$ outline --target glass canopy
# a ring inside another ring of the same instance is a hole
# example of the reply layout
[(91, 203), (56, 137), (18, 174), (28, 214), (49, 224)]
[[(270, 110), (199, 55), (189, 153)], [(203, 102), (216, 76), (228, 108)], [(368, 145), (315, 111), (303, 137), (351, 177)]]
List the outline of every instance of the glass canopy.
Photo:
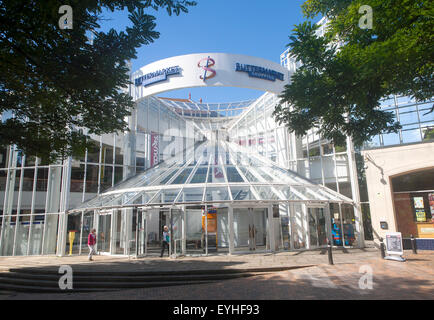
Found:
[(235, 117), (239, 115), (246, 109), (250, 107), (257, 99), (237, 102), (225, 103), (198, 103), (190, 100), (182, 99), (178, 99), (164, 98), (160, 97), (159, 100), (173, 110), (178, 114), (184, 117), (213, 118), (218, 118), (222, 117), (226, 118)]
[(190, 204), (207, 204), (243, 202), (271, 202), (275, 203), (284, 202), (325, 202), (352, 203), (352, 200), (334, 191), (300, 176), (296, 173), (280, 167), (258, 154), (247, 154), (237, 145), (224, 139), (217, 139), (217, 141), (206, 141), (161, 163), (156, 166), (121, 183), (111, 189), (84, 203), (78, 208), (70, 211), (77, 211), (115, 207), (130, 206), (152, 206)]

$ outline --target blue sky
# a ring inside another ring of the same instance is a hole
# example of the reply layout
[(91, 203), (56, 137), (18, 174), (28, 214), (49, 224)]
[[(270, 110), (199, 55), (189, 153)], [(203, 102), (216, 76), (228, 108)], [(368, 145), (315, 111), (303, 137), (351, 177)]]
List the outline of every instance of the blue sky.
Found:
[[(196, 0), (197, 6), (189, 8), (189, 13), (178, 16), (170, 16), (163, 10), (149, 12), (156, 17), (157, 29), (161, 36), (152, 44), (138, 48), (137, 59), (132, 62), (134, 71), (147, 64), (155, 61), (173, 56), (193, 53), (208, 52), (224, 52), (238, 54), (243, 54), (260, 57), (280, 63), (280, 54), (286, 49), (293, 26), (305, 20), (300, 7), (305, 0)], [(164, 96), (187, 98), (190, 91), (193, 100), (197, 101), (202, 98), (204, 102), (226, 102), (253, 99), (258, 97), (263, 93), (255, 90), (235, 88), (194, 88), (165, 93)], [(107, 30), (112, 27), (118, 30), (122, 30), (130, 23), (126, 13), (105, 14), (109, 20), (101, 24), (102, 30)], [(319, 20), (319, 16), (315, 21)]]

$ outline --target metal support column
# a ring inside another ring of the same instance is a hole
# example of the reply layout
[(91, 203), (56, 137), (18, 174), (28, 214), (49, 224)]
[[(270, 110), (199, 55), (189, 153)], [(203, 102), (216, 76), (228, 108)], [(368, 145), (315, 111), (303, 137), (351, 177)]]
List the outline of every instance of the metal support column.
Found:
[(234, 237), (233, 212), (233, 207), (230, 205), (229, 204), (228, 210), (228, 214), (229, 232), (229, 253), (230, 255), (234, 253)]

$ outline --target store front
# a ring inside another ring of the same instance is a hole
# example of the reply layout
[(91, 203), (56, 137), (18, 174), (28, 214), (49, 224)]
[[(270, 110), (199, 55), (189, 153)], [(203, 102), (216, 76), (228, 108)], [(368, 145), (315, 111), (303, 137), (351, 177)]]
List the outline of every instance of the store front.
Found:
[(429, 169), (408, 173), (393, 177), (391, 180), (393, 191), (393, 198), (397, 227), (398, 231), (402, 233), (403, 238), (409, 238), (413, 235), (415, 238), (419, 238), (418, 244), (421, 249), (427, 246), (431, 247), (430, 243), (422, 239), (430, 239), (434, 240), (434, 169)]
[[(96, 210), (91, 214), (89, 212), (71, 213), (68, 219), (77, 221), (81, 226), (71, 246), (71, 242), (67, 242), (65, 254), (87, 254), (87, 236), (92, 228), (96, 228), (97, 240), (96, 249), (99, 255), (113, 255), (141, 257), (146, 256), (160, 256), (162, 245), (162, 235), (164, 226), (168, 226), (171, 239), (169, 246), (169, 254), (173, 256), (194, 256), (220, 254), (255, 253), (274, 252), (284, 250), (301, 250), (323, 248), (327, 246), (327, 240), (333, 237), (333, 224), (329, 214), (329, 203), (310, 205), (302, 203), (272, 204), (262, 207), (254, 207), (250, 204), (220, 204), (213, 205), (179, 206), (156, 208), (133, 207), (124, 209)], [(296, 211), (290, 211), (288, 220), (282, 219), (277, 209), (284, 207), (300, 208), (307, 213), (299, 216)], [(290, 239), (297, 239), (297, 242), (290, 243)]]

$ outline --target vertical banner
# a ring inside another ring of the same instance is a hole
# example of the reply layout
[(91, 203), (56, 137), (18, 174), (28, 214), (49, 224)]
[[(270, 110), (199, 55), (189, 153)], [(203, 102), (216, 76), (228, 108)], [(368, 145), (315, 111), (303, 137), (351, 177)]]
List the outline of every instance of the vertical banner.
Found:
[(151, 152), (150, 167), (152, 167), (158, 164), (159, 162), (159, 134), (155, 132), (151, 132)]

